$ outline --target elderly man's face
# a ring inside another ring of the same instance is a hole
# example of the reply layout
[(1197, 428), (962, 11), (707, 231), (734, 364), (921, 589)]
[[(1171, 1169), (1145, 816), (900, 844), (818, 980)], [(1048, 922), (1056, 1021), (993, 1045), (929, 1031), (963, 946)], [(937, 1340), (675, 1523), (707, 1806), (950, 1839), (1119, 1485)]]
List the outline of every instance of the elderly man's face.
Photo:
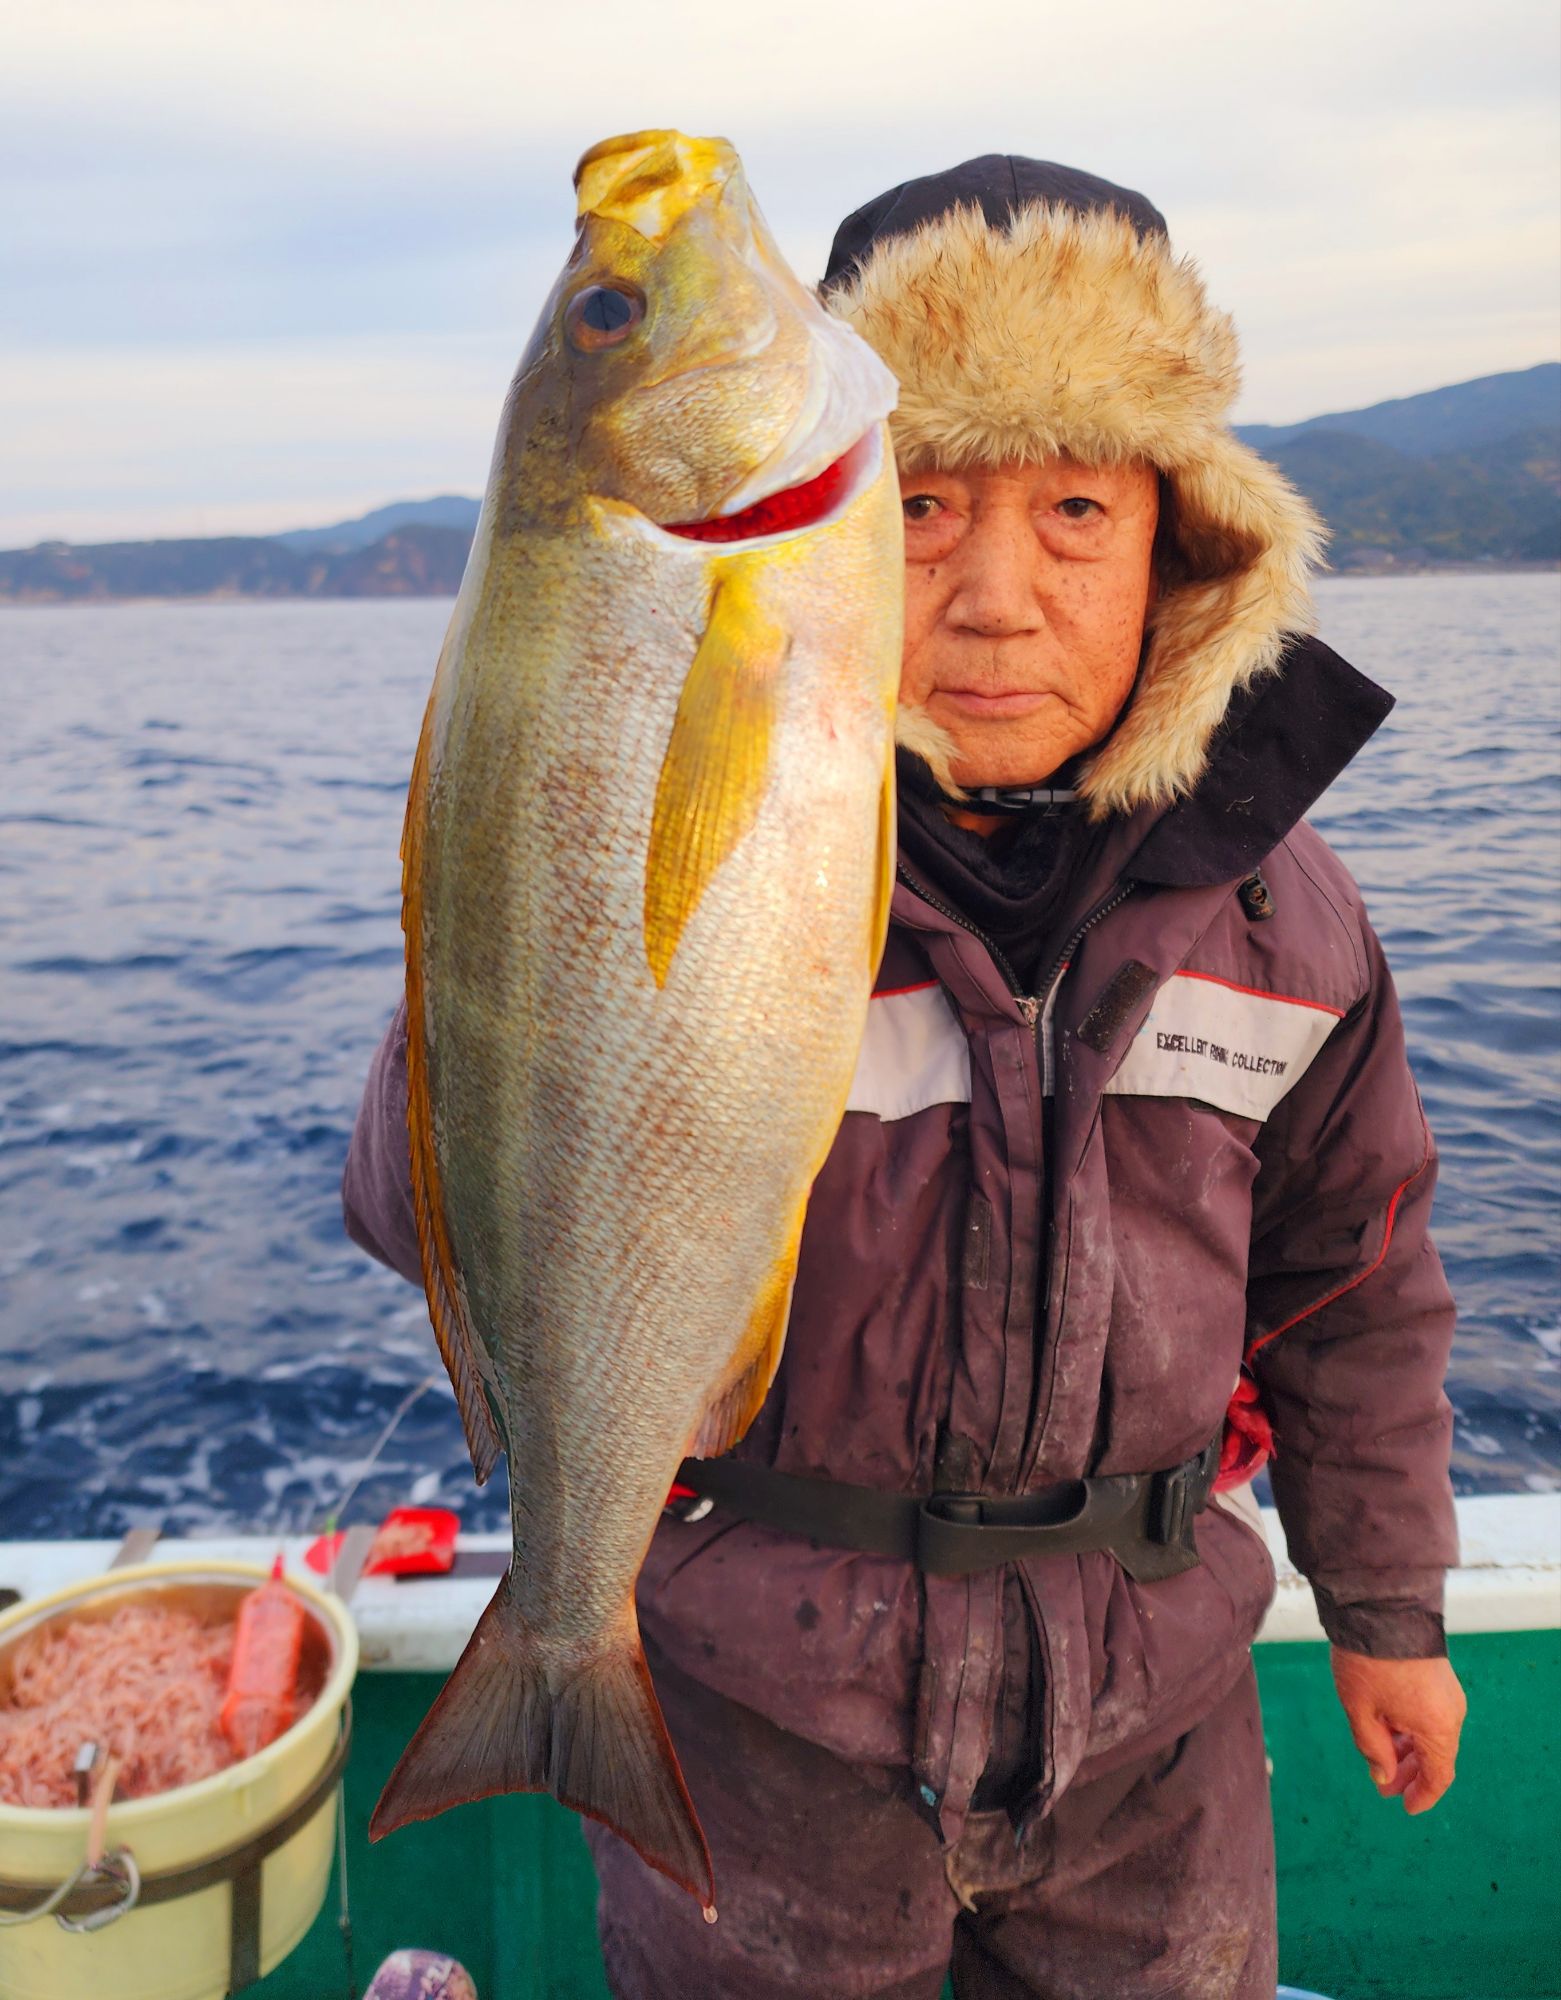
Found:
[(1134, 683), (1153, 586), (1151, 560), (1158, 515), (1158, 475), (1145, 463), (1095, 471), (1065, 457), (998, 468), (902, 475), (907, 571), (902, 700), (923, 706), (957, 746), (952, 775), (964, 785), (1020, 785), (1039, 782), (1109, 732)]

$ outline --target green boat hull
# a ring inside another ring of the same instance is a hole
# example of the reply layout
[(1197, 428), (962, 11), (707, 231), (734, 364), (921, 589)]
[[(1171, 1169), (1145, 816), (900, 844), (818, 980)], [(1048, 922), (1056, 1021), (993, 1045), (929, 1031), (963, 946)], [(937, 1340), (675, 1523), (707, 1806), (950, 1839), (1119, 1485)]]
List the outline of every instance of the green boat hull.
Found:
[[(1471, 1711), (1456, 1787), (1433, 1813), (1414, 1819), (1377, 1798), (1333, 1697), (1326, 1647), (1313, 1642), (1267, 1643), (1255, 1649), (1271, 1760), (1278, 1849), (1282, 1980), (1347, 2000), (1547, 2000), (1561, 1992), (1556, 1889), (1561, 1867), (1561, 1631), (1541, 1629), (1460, 1635), (1450, 1643)], [(594, 1876), (574, 1817), (545, 1798), (504, 1798), (463, 1807), (369, 1847), (365, 1827), (382, 1782), (441, 1684), (441, 1675), (382, 1672), (360, 1674), (354, 1698), (355, 1738), (346, 1787), (352, 1950), (359, 1994), (378, 1960), (397, 1946), (420, 1945), (451, 1952), (469, 1966), (483, 2000), (601, 2000), (606, 1993), (594, 1937)], [(335, 1889), (306, 1941), (254, 1993), (266, 2000), (334, 2000), (350, 1991)]]

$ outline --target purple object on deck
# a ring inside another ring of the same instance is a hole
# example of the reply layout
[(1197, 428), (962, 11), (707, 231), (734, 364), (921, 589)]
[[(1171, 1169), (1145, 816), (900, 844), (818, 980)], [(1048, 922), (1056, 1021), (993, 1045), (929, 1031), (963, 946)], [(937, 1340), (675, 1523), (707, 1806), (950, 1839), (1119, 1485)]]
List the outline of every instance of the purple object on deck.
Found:
[(424, 1949), (400, 1949), (389, 1955), (378, 1968), (365, 1993), (364, 2000), (478, 2000), (475, 1984), (463, 1966), (448, 1955)]

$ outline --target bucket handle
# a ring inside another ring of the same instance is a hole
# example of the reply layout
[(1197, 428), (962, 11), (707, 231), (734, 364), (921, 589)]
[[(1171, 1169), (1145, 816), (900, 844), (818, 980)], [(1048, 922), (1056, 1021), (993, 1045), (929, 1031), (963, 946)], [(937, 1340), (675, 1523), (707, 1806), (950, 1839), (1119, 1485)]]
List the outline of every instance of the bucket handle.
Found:
[(134, 1909), (181, 1898), (228, 1880), (232, 1885), (229, 1994), (236, 1993), (260, 1979), (261, 1863), (311, 1821), (341, 1777), (351, 1742), (351, 1700), (345, 1706), (336, 1744), (305, 1793), (289, 1811), (252, 1838), (198, 1864), (141, 1877), (129, 1848), (114, 1850), (94, 1869), (84, 1860), (72, 1875), (35, 1905), (20, 1901), (36, 1885), (0, 1880), (0, 1927), (30, 1922), (52, 1914), (63, 1928), (79, 1933), (99, 1929)]
[[(122, 1849), (94, 1864), (84, 1859), (74, 1872), (38, 1903), (28, 1908), (0, 1908), (0, 1927), (20, 1926), (56, 1913), (60, 1927), (78, 1934), (100, 1929), (135, 1907), (141, 1891), (141, 1876), (132, 1853)], [(60, 1909), (79, 1887), (93, 1892), (106, 1885), (117, 1885), (123, 1893), (118, 1898), (94, 1903), (79, 1917), (63, 1914)]]
[(93, 1882), (118, 1881), (125, 1890), (120, 1900), (105, 1903), (77, 1917), (59, 1913), (55, 1919), (62, 1929), (75, 1934), (87, 1934), (103, 1928), (136, 1907), (141, 1891), (141, 1875), (133, 1854), (127, 1848), (106, 1856), (96, 1865), (84, 1863), (76, 1878), (78, 1883), (90, 1878)]

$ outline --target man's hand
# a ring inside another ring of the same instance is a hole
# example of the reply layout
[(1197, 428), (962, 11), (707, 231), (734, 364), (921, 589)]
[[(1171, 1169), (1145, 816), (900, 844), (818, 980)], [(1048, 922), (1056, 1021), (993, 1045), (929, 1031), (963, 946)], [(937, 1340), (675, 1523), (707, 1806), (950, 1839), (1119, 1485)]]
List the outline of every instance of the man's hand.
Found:
[(1468, 1703), (1448, 1659), (1377, 1659), (1333, 1646), (1331, 1654), (1335, 1685), (1356, 1745), (1383, 1797), (1402, 1797), (1406, 1811), (1412, 1815), (1431, 1809), (1453, 1782), (1456, 1754)]

